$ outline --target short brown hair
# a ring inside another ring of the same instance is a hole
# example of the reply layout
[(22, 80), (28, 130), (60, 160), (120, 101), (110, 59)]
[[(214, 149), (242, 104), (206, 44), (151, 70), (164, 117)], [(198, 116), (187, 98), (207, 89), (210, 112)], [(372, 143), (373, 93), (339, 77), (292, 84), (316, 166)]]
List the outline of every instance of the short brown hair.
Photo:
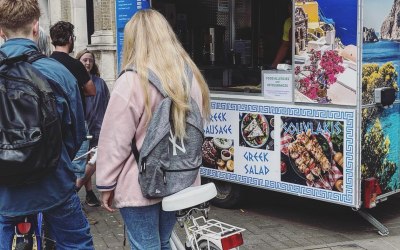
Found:
[(6, 34), (9, 32), (13, 33), (19, 31), (25, 34), (29, 32), (29, 24), (33, 23), (34, 20), (39, 20), (40, 14), (41, 16), (38, 0), (0, 0), (0, 26)]
[(51, 25), (50, 31), (50, 35), (52, 42), (53, 46), (64, 46), (69, 43), (70, 38), (74, 35), (74, 25), (69, 22), (63, 21), (59, 21), (52, 26)]

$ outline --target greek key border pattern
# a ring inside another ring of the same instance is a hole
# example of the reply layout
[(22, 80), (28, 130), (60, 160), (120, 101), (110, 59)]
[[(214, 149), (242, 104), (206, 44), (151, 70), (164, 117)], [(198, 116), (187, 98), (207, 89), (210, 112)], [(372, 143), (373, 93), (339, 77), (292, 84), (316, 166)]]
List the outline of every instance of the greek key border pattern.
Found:
[(259, 104), (250, 104), (230, 102), (223, 102), (211, 101), (211, 108), (214, 110), (222, 110), (243, 112), (260, 113), (270, 115), (280, 115), (293, 117), (322, 119), (344, 121), (345, 125), (345, 159), (344, 188), (345, 192), (343, 193), (294, 184), (285, 182), (280, 182), (240, 175), (233, 173), (220, 171), (213, 169), (205, 168), (201, 168), (201, 175), (213, 178), (230, 181), (242, 184), (269, 189), (278, 190), (284, 192), (330, 202), (334, 202), (350, 206), (354, 206), (356, 202), (354, 193), (356, 185), (356, 179), (354, 166), (355, 158), (355, 112), (351, 110), (336, 110), (332, 109), (326, 110), (315, 108), (302, 108), (291, 106), (281, 107)]

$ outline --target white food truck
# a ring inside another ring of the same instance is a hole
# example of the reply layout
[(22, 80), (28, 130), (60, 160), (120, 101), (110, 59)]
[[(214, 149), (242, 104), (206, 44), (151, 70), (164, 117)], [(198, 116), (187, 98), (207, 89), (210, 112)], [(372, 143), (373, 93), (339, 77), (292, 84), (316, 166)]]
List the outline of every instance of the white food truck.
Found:
[(276, 1), (251, 0), (117, 0), (116, 5), (117, 44), (119, 59), (123, 38), (123, 26), (138, 9), (153, 7), (163, 13), (175, 31), (181, 42), (202, 72), (212, 93), (210, 122), (204, 128), (205, 137), (201, 175), (216, 183), (219, 193), (214, 203), (223, 207), (233, 206), (239, 201), (243, 185), (276, 191), (351, 207), (357, 211), (377, 228), (381, 234), (389, 234), (387, 228), (372, 217), (367, 211), (400, 190), (400, 128), (399, 124), (400, 110), (398, 91), (400, 56), (398, 44), (400, 29), (397, 25), (399, 1), (347, 0), (283, 0)]

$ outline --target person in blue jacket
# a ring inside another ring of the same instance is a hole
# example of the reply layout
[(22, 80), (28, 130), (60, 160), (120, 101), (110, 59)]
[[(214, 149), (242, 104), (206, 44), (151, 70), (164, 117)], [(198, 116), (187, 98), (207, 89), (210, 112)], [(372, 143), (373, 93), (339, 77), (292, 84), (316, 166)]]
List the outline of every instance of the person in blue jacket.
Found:
[[(56, 103), (63, 130), (63, 140), (62, 151), (58, 165), (55, 171), (51, 172), (38, 182), (16, 187), (0, 186), (0, 250), (10, 250), (16, 224), (24, 220), (26, 216), (43, 212), (47, 224), (50, 230), (50, 237), (56, 240), (56, 249), (78, 249), (82, 250), (93, 249), (93, 242), (88, 222), (83, 213), (79, 198), (75, 190), (75, 176), (71, 169), (71, 162), (86, 136), (84, 124), (85, 120), (77, 83), (73, 75), (61, 64), (51, 58), (43, 58), (36, 61), (31, 65), (49, 79), (56, 96)], [(5, 41), (0, 49), (8, 58), (39, 49), (36, 44), (39, 34), (39, 26), (40, 8), (37, 0), (0, 0), (0, 35)]]
[[(86, 110), (85, 115), (89, 130), (89, 134), (93, 137), (90, 141), (90, 148), (96, 147), (98, 143), (101, 127), (106, 109), (110, 98), (110, 93), (108, 87), (105, 82), (100, 76), (100, 72), (96, 63), (94, 54), (90, 51), (85, 49), (77, 53), (76, 58), (78, 60), (82, 63), (89, 74), (96, 88), (96, 94), (93, 96), (86, 96)], [(91, 177), (94, 173), (97, 165), (86, 164), (85, 174), (83, 178), (78, 179), (77, 184), (77, 188), (81, 188), (84, 184), (86, 191), (85, 203), (90, 206), (100, 206), (100, 202), (97, 198), (92, 189), (92, 184)]]

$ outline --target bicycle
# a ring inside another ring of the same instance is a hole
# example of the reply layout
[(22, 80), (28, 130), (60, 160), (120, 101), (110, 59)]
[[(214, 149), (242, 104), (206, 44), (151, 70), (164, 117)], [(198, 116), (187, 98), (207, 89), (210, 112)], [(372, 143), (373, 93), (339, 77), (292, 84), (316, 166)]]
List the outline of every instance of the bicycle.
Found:
[[(38, 213), (36, 216), (32, 215), (26, 216), (23, 222), (18, 223), (15, 227), (15, 233), (13, 237), (12, 245), (11, 249), (14, 250), (41, 250), (39, 249), (46, 250), (55, 250), (55, 241), (47, 237), (48, 233), (48, 229), (45, 225), (42, 213)], [(23, 239), (21, 240), (17, 239)]]
[[(11, 250), (55, 250), (56, 242), (53, 240), (47, 237), (48, 233), (48, 229), (44, 221), (43, 214), (39, 212), (36, 216), (32, 215), (26, 216), (23, 222), (18, 223), (15, 227), (15, 233), (13, 237), (12, 245)], [(76, 160), (82, 159), (86, 157), (90, 154), (92, 154), (92, 156), (88, 162), (88, 164), (94, 164), (96, 160), (97, 156), (97, 146), (88, 151), (84, 154), (73, 159)], [(93, 139), (91, 135), (87, 136), (87, 140)], [(33, 223), (34, 227), (31, 227)]]
[[(199, 250), (216, 250), (239, 249), (239, 245), (243, 245), (243, 238), (242, 233), (246, 229), (235, 226), (213, 219), (208, 219), (208, 213), (210, 209), (210, 205), (209, 201), (217, 195), (217, 191), (214, 183), (208, 183), (204, 185), (194, 187), (190, 187), (170, 196), (163, 198), (162, 203), (162, 207), (164, 211), (177, 211), (176, 215), (178, 223), (181, 227), (185, 229), (186, 237), (185, 248), (174, 230), (172, 233), (170, 243), (172, 250), (184, 250), (188, 249)], [(97, 147), (94, 147), (85, 154), (78, 158), (86, 157), (88, 154), (92, 154), (88, 164), (95, 164), (97, 157)], [(204, 216), (194, 217), (196, 212), (201, 212)], [(124, 227), (124, 246), (126, 245), (125, 226)]]
[[(162, 203), (162, 207), (164, 211), (176, 211), (176, 216), (179, 226), (185, 230), (186, 237), (184, 246), (174, 230), (171, 236), (170, 243), (172, 250), (178, 250), (192, 249), (197, 250), (216, 250), (239, 249), (239, 246), (243, 245), (243, 238), (242, 233), (246, 229), (235, 226), (213, 219), (208, 219), (208, 215), (210, 208), (209, 201), (217, 195), (217, 191), (214, 183), (208, 183), (203, 185), (194, 187), (190, 187), (170, 196), (163, 198)], [(202, 216), (194, 217), (197, 212), (201, 212)]]

